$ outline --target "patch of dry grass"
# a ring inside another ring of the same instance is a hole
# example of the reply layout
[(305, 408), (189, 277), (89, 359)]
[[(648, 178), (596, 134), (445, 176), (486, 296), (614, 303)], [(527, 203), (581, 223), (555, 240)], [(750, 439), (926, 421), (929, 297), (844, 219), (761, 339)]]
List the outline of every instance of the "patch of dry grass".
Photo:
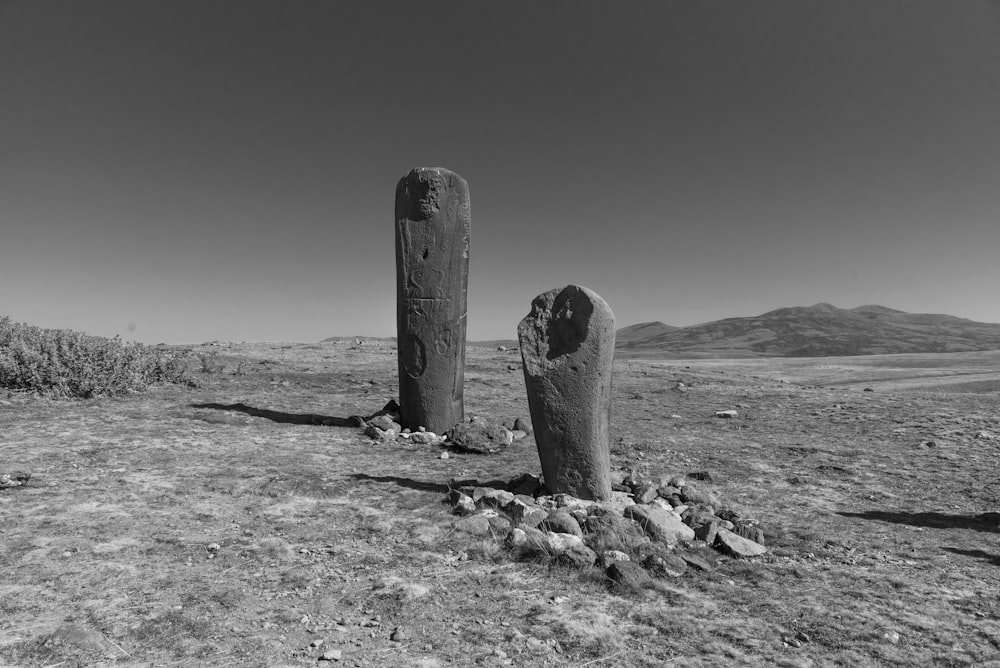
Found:
[[(33, 473), (29, 486), (0, 494), (0, 665), (315, 665), (323, 650), (341, 649), (343, 666), (400, 666), (719, 666), (973, 666), (1000, 658), (1000, 529), (990, 521), (1000, 499), (995, 463), (999, 441), (976, 437), (981, 430), (1000, 435), (995, 394), (919, 392), (885, 371), (887, 360), (849, 361), (836, 386), (807, 382), (817, 360), (618, 362), (616, 369), (613, 464), (653, 475), (707, 470), (711, 489), (761, 522), (771, 553), (750, 563), (724, 559), (713, 573), (692, 572), (630, 596), (611, 592), (598, 571), (577, 572), (541, 561), (514, 562), (494, 539), (456, 531), (441, 492), (453, 478), (487, 480), (539, 472), (530, 438), (496, 456), (454, 455), (446, 461), (430, 446), (376, 443), (351, 430), (193, 407), (195, 403), (242, 404), (278, 413), (342, 416), (373, 413), (395, 394), (395, 354), (390, 345), (212, 346), (222, 364), (243, 372), (205, 374), (196, 390), (165, 386), (143, 395), (85, 402), (8, 397), (0, 400), (0, 463)], [(467, 411), (497, 418), (528, 416), (516, 354), (471, 348)], [(907, 362), (947, 379), (947, 365)], [(715, 410), (737, 409), (735, 420), (717, 420)], [(874, 393), (847, 382), (858, 372)], [(959, 374), (969, 365), (954, 357)]]

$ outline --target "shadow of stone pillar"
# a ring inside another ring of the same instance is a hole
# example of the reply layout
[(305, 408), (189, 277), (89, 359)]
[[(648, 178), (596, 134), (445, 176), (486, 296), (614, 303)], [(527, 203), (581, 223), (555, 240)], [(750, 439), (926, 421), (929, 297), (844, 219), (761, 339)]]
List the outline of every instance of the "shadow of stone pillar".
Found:
[(397, 290), (397, 333), (400, 417), (403, 426), (413, 429), (422, 426), (439, 433), (464, 420), (463, 390), (466, 334), (470, 219), (469, 192), (466, 180), (444, 168), (417, 168), (405, 175), (397, 185), (395, 203), (395, 235)]
[(610, 424), (612, 373), (615, 340), (614, 317), (610, 307), (599, 295), (585, 287), (572, 285), (541, 294), (533, 300), (531, 312), (519, 323), (518, 334), (530, 412), (546, 488), (551, 493), (566, 493), (582, 499), (607, 500), (611, 494), (610, 469)]

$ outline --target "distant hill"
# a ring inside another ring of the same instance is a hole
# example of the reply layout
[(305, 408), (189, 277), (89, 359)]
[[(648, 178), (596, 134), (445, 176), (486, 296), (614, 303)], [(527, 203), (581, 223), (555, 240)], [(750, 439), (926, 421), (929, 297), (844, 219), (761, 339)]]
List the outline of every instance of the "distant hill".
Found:
[(627, 357), (807, 357), (905, 353), (952, 352), (1000, 349), (1000, 324), (983, 323), (943, 314), (913, 314), (877, 305), (866, 305), (851, 309), (842, 309), (823, 302), (812, 306), (780, 308), (754, 317), (729, 318), (704, 324), (678, 328), (642, 336), (643, 331), (655, 332), (651, 326), (660, 323), (645, 323), (618, 330), (627, 334), (616, 341), (617, 355)]
[(673, 331), (679, 328), (658, 321), (636, 324), (616, 330), (616, 343), (618, 347), (627, 342), (640, 341)]

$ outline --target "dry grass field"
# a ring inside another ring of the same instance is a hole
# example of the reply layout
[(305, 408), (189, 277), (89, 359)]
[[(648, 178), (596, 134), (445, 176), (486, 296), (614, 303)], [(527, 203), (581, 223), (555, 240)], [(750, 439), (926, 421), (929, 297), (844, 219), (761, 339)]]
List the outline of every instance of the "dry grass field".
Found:
[[(195, 389), (170, 385), (121, 399), (45, 400), (15, 394), (0, 398), (0, 472), (30, 471), (28, 485), (0, 490), (0, 664), (10, 666), (796, 666), (1000, 666), (1000, 352), (809, 359), (620, 361), (616, 363), (612, 465), (654, 477), (709, 471), (708, 487), (761, 521), (770, 553), (752, 560), (723, 559), (713, 572), (689, 572), (637, 593), (611, 591), (600, 572), (511, 560), (493, 539), (468, 534), (442, 502), (450, 481), (506, 479), (540, 470), (531, 437), (494, 456), (454, 453), (442, 460), (440, 446), (375, 443), (356, 428), (323, 425), (323, 418), (372, 414), (396, 396), (395, 349), (388, 343), (333, 342), (315, 345), (224, 344), (190, 349)], [(467, 414), (502, 419), (528, 415), (518, 353), (469, 348), (465, 390)], [(257, 411), (194, 407), (239, 402)], [(725, 408), (739, 411), (735, 420), (714, 417)]]

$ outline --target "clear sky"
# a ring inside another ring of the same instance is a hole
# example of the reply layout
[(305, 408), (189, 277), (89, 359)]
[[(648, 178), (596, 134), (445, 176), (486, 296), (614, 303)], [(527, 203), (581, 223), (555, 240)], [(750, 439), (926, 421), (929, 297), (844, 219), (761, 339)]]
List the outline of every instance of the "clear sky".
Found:
[(874, 303), (908, 311), (945, 313), (1000, 323), (1000, 3), (988, 0), (574, 0), (514, 1), (0, 0), (0, 312), (22, 322), (156, 343), (262, 340), (313, 341), (334, 335), (395, 335), (394, 192), (397, 181), (413, 166), (444, 166), (467, 178), (472, 196), (469, 339), (512, 338), (535, 294), (571, 283), (586, 285), (608, 300), (620, 326), (651, 320), (683, 325), (825, 301), (845, 308)]

